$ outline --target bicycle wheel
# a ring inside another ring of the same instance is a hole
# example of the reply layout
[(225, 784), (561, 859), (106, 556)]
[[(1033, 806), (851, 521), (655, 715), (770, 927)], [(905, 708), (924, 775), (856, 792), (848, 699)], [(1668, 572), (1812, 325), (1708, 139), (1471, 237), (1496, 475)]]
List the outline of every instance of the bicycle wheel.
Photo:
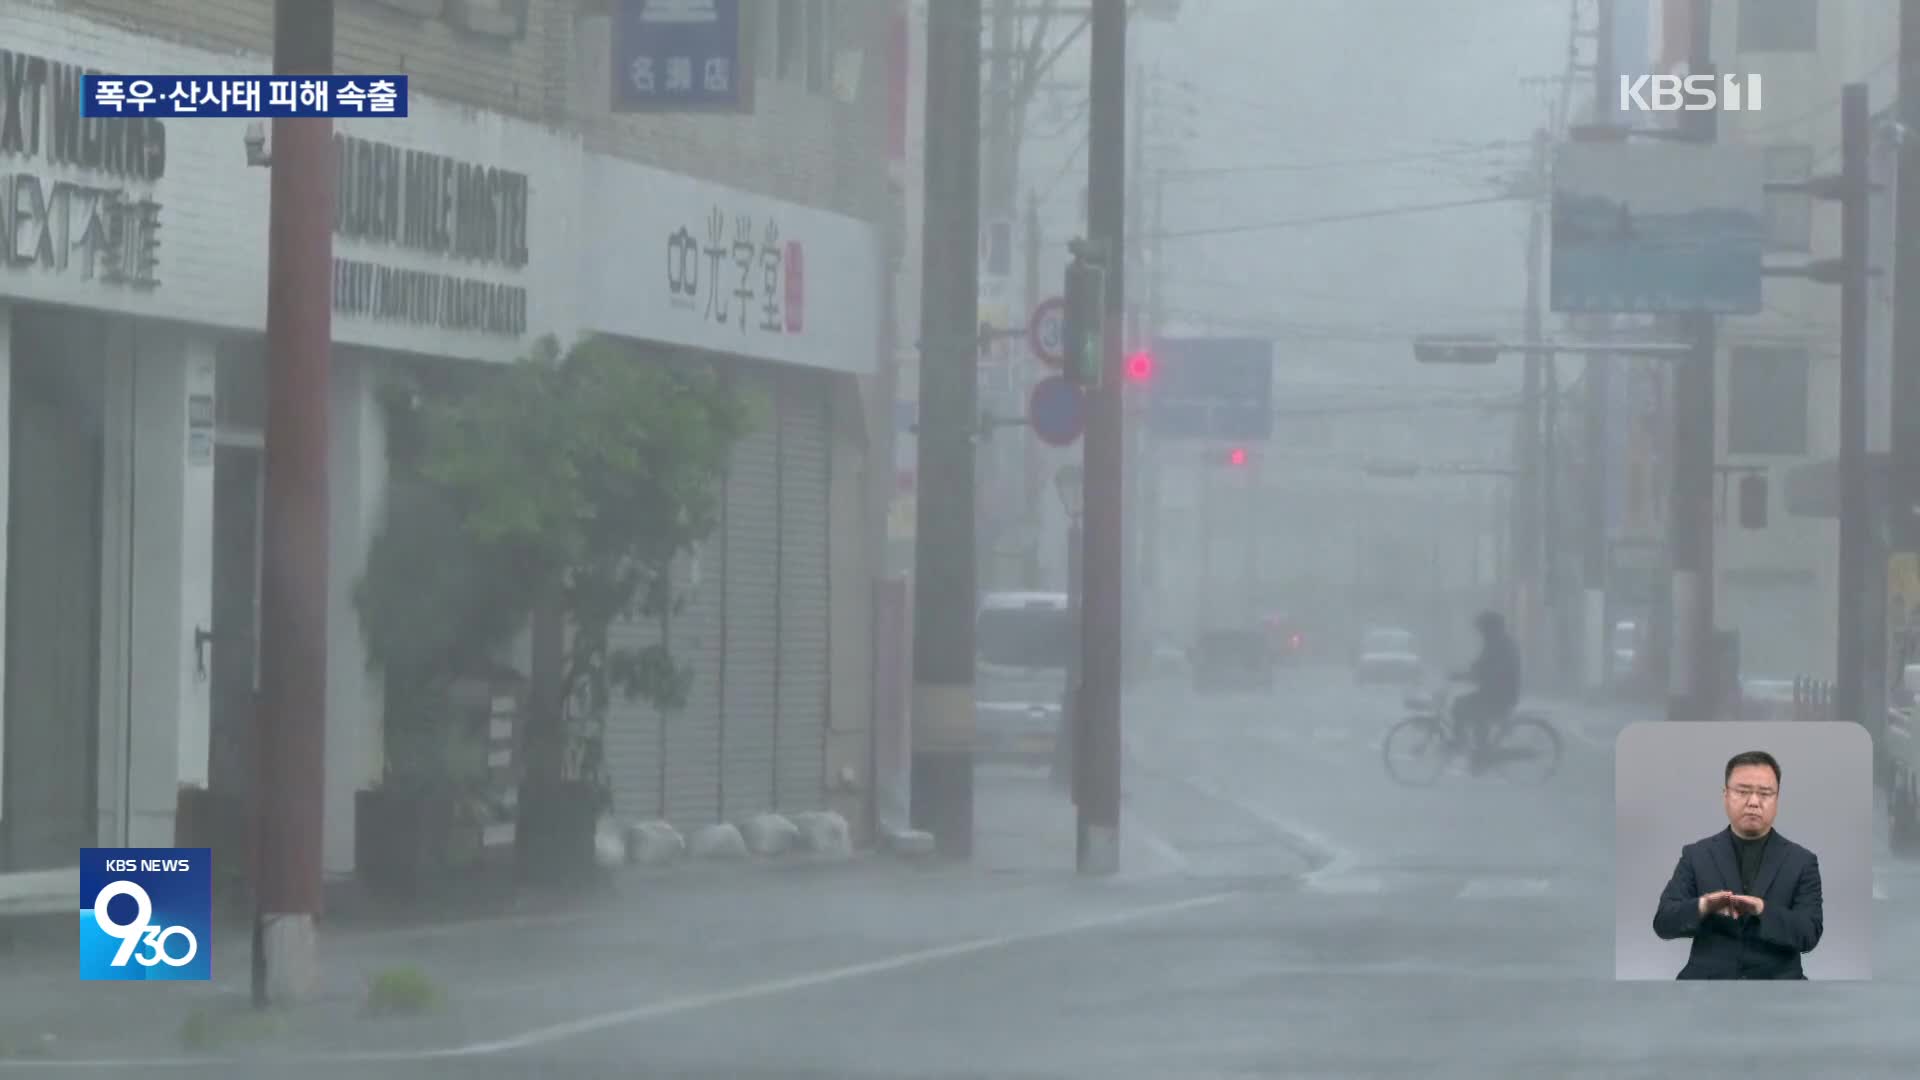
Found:
[(1557, 730), (1544, 720), (1525, 716), (1509, 724), (1498, 743), (1490, 752), (1492, 763), (1504, 778), (1517, 784), (1532, 785), (1543, 783), (1556, 773), (1562, 754), (1562, 742)]
[(1403, 786), (1421, 787), (1433, 785), (1445, 769), (1453, 753), (1453, 743), (1441, 725), (1430, 717), (1413, 716), (1402, 720), (1389, 731), (1382, 744), (1383, 764), (1390, 777)]

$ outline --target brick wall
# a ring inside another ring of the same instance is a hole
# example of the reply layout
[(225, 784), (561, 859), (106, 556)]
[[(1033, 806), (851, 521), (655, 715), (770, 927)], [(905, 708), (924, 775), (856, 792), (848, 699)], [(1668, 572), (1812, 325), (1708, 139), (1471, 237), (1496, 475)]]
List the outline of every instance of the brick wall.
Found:
[[(510, 40), (461, 29), (447, 15), (460, 0), (338, 0), (336, 69), (351, 74), (406, 73), (421, 93), (587, 132), (595, 148), (788, 201), (830, 208), (872, 221), (885, 218), (886, 5), (878, 0), (840, 0), (831, 50), (863, 52), (856, 99), (848, 103), (797, 82), (761, 77), (752, 116), (613, 117), (607, 110), (610, 25), (602, 4), (576, 0), (527, 0), (524, 35)], [(47, 6), (198, 46), (270, 54), (273, 0), (0, 0), (0, 6)], [(443, 9), (440, 17), (421, 17), (404, 9)], [(517, 10), (515, 2), (482, 2), (491, 9)]]

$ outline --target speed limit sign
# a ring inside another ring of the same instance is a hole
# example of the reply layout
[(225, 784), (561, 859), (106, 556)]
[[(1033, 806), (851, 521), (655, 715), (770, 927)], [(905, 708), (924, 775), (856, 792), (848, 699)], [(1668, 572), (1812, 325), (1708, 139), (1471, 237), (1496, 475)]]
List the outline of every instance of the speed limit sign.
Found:
[(1029, 343), (1034, 355), (1049, 367), (1058, 368), (1063, 362), (1065, 354), (1065, 322), (1066, 306), (1064, 298), (1054, 297), (1042, 302), (1033, 310), (1028, 322)]

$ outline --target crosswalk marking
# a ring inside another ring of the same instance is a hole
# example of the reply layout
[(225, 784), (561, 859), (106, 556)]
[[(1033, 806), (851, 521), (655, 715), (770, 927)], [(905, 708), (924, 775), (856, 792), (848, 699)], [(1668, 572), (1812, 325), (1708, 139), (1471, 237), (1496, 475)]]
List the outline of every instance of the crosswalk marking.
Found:
[(1445, 896), (1458, 901), (1514, 900), (1543, 898), (1557, 893), (1554, 879), (1534, 877), (1445, 875), (1440, 882), (1425, 874), (1397, 876), (1392, 882), (1382, 875), (1355, 873), (1323, 877), (1309, 877), (1303, 888), (1314, 894), (1348, 896), (1377, 895), (1393, 891), (1415, 892)]

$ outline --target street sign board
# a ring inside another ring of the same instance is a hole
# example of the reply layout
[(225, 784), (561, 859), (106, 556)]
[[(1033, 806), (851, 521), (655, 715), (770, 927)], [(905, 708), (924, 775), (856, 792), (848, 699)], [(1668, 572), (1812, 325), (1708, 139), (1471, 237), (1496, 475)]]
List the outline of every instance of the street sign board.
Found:
[(1736, 145), (1566, 143), (1556, 149), (1552, 196), (1550, 279), (1551, 310), (1561, 313), (1614, 314), (1754, 314), (1762, 310), (1762, 265), (1767, 229), (1763, 160), (1757, 150)]
[(1238, 338), (1163, 338), (1154, 342), (1155, 370), (1149, 405), (1149, 424), (1155, 435), (1161, 438), (1242, 442), (1270, 440), (1273, 424), (1272, 345), (1268, 339)]
[(1063, 297), (1052, 297), (1038, 304), (1029, 317), (1028, 328), (1029, 343), (1034, 355), (1049, 367), (1058, 368), (1064, 359), (1065, 349), (1065, 326), (1066, 304)]
[(1070, 445), (1082, 435), (1086, 419), (1084, 397), (1080, 388), (1058, 375), (1042, 379), (1036, 383), (1030, 395), (1028, 413), (1029, 424), (1037, 437), (1049, 445), (1059, 447)]

